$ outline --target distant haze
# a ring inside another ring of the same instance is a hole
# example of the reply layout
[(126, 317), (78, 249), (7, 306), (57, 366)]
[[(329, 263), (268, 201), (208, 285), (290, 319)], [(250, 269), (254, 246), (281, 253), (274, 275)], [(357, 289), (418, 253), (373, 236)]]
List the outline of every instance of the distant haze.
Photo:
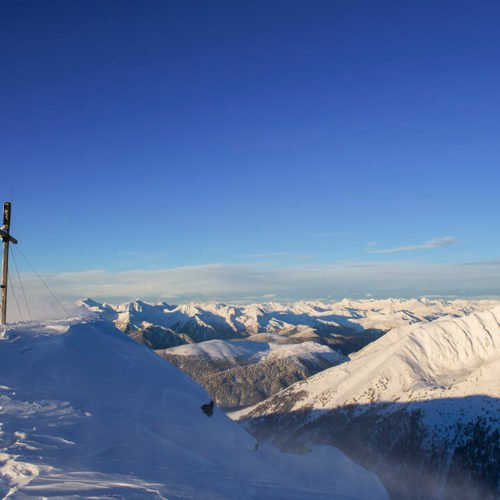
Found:
[[(371, 298), (435, 296), (454, 297), (500, 297), (500, 262), (439, 265), (435, 264), (417, 264), (412, 262), (380, 263), (346, 262), (317, 265), (303, 265), (284, 267), (277, 267), (262, 265), (233, 265), (215, 264), (153, 270), (139, 270), (115, 272), (98, 270), (84, 272), (43, 274), (44, 279), (59, 298), (68, 302), (88, 296), (100, 301), (123, 302), (139, 298), (151, 301), (165, 301), (173, 303), (183, 303), (193, 301), (210, 301), (236, 303), (307, 300), (338, 300), (345, 297), (356, 298)], [(24, 273), (22, 277), (32, 312), (37, 311), (36, 317), (53, 317), (61, 314), (61, 308), (34, 274)], [(22, 310), (24, 305), (17, 281), (13, 279), (14, 289)], [(12, 292), (9, 296), (10, 313), (17, 316), (15, 301)]]

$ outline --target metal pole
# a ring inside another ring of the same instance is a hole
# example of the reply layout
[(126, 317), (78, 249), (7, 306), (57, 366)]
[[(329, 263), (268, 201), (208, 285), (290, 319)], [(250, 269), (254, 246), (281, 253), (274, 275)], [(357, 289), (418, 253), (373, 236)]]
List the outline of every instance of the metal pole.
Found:
[(4, 225), (2, 228), (7, 235), (2, 237), (3, 243), (2, 279), (1, 288), (2, 293), (1, 316), (1, 323), (6, 325), (7, 319), (7, 294), (8, 272), (8, 268), (9, 246), (10, 240), (9, 236), (10, 232), (10, 226), (11, 204), (10, 202), (4, 202), (4, 208), (3, 219)]

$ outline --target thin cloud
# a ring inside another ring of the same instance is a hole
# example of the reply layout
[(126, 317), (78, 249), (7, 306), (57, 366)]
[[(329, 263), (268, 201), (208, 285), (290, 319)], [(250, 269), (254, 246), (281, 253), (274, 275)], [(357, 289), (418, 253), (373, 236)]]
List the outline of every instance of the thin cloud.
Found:
[[(371, 253), (383, 254), (387, 254), (404, 252), (409, 251), (426, 250), (439, 248), (456, 244), (458, 241), (456, 238), (447, 236), (447, 237), (436, 238), (419, 244), (395, 247), (384, 249), (375, 250), (371, 250)], [(374, 246), (372, 241), (372, 245), (368, 246)]]
[[(404, 261), (390, 262), (339, 262), (320, 264), (305, 264), (281, 267), (252, 264), (238, 265), (212, 264), (150, 270), (146, 269), (113, 272), (106, 270), (97, 270), (82, 272), (42, 274), (44, 279), (61, 300), (73, 300), (87, 296), (103, 301), (122, 302), (138, 298), (151, 301), (167, 301), (173, 303), (182, 303), (194, 301), (211, 301), (235, 303), (260, 302), (265, 300), (282, 301), (306, 299), (340, 299), (344, 297), (363, 298), (369, 293), (378, 298), (426, 296), (433, 295), (472, 297), (483, 296), (500, 296), (500, 265), (495, 263), (439, 264), (420, 263)], [(50, 310), (45, 304), (53, 299), (34, 274), (22, 275), (30, 304), (39, 309), (41, 315), (51, 314), (52, 309), (57, 312), (58, 304), (53, 304)]]

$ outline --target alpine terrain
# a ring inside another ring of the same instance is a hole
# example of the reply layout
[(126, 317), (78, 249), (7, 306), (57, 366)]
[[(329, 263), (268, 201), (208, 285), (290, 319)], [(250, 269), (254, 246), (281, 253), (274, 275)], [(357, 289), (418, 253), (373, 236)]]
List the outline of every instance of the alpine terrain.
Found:
[(304, 379), (327, 368), (345, 362), (348, 358), (327, 346), (312, 341), (308, 341), (298, 344), (269, 343), (254, 341), (233, 341), (213, 340), (195, 344), (186, 345), (164, 350), (156, 350), (157, 354), (166, 359), (186, 373), (204, 387), (218, 405), (225, 410), (236, 409), (255, 404), (263, 400), (296, 382)]
[(489, 309), (500, 304), (498, 301), (474, 300), (409, 299), (361, 300), (344, 299), (337, 302), (327, 303), (320, 301), (301, 301), (288, 304), (270, 303), (239, 305), (200, 303), (173, 305), (162, 303), (153, 305), (139, 300), (119, 305), (100, 303), (88, 298), (77, 303), (82, 309), (99, 315), (136, 340), (155, 349), (163, 349), (189, 343), (218, 339), (242, 339), (266, 342), (298, 343), (313, 340), (323, 343), (346, 355), (357, 351), (391, 329), (400, 326), (450, 316), (458, 317), (470, 313)]
[(286, 449), (303, 450), (318, 444), (330, 444), (339, 447), (351, 457), (380, 476), (393, 498), (418, 499), (494, 499), (500, 496), (500, 306), (488, 311), (476, 313), (460, 318), (445, 318), (427, 324), (417, 323), (396, 328), (351, 357), (351, 361), (329, 369), (295, 384), (257, 405), (234, 413), (261, 442), (271, 441)]
[(150, 349), (133, 341), (108, 322), (97, 319), (75, 319), (48, 323), (14, 325), (0, 329), (0, 496), (15, 498), (119, 498), (218, 499), (249, 498), (286, 499), (319, 498), (387, 499), (386, 492), (376, 476), (350, 461), (343, 453), (332, 447), (317, 447), (305, 454), (286, 454), (266, 445), (258, 446), (253, 438), (210, 402), (210, 398), (202, 388)]
[(243, 305), (211, 304), (186, 304), (177, 306), (164, 303), (154, 305), (138, 301), (118, 305), (104, 304), (86, 298), (77, 304), (86, 313), (97, 315), (110, 322), (133, 339), (156, 350), (157, 354), (166, 359), (204, 386), (217, 405), (226, 410), (237, 410), (260, 402), (292, 384), (345, 361), (352, 354), (397, 326), (428, 322), (443, 317), (456, 317), (497, 306), (499, 301), (422, 299), (355, 300), (345, 299), (339, 302), (303, 301), (287, 304), (271, 303)]

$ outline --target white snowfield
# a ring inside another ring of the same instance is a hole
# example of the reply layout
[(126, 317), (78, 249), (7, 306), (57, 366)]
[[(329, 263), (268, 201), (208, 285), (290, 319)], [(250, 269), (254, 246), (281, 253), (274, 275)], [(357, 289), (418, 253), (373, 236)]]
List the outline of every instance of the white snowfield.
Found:
[(425, 321), (429, 321), (448, 316), (455, 317), (490, 309), (500, 304), (499, 300), (450, 300), (422, 298), (418, 299), (353, 300), (347, 299), (331, 303), (320, 301), (302, 301), (285, 304), (271, 302), (259, 304), (239, 305), (197, 303), (180, 305), (158, 304), (149, 304), (140, 300), (119, 305), (100, 303), (88, 298), (78, 303), (83, 309), (97, 313), (115, 324), (120, 330), (144, 328), (153, 325), (169, 328), (189, 334), (201, 330), (215, 338), (223, 332), (227, 338), (260, 334), (264, 333), (301, 338), (315, 335), (318, 329), (333, 331), (337, 328), (358, 331), (372, 329), (386, 331), (399, 326)]
[(105, 498), (232, 499), (236, 498), (281, 499), (386, 499), (386, 492), (376, 476), (355, 464), (334, 447), (318, 447), (304, 455), (285, 454), (265, 445), (257, 447), (253, 438), (215, 407), (212, 417), (205, 415), (199, 407), (210, 399), (203, 389), (147, 347), (137, 344), (106, 321), (74, 319), (50, 324), (16, 325), (0, 331), (0, 496), (16, 498)]
[[(282, 391), (262, 403), (232, 414), (233, 418), (271, 414), (279, 409), (281, 402), (284, 398), (291, 402), (290, 411), (333, 409), (356, 404), (369, 406), (372, 402), (418, 402), (441, 399), (445, 405), (448, 398), (464, 398), (468, 396), (490, 396), (500, 403), (500, 328), (500, 306), (491, 310), (473, 314), (460, 318), (442, 319), (429, 323), (404, 326), (392, 330), (351, 357), (351, 361), (328, 369)], [(488, 409), (478, 408), (482, 412)], [(456, 414), (450, 418), (459, 418)]]
[(286, 358), (305, 359), (309, 359), (314, 360), (317, 355), (329, 361), (339, 363), (349, 359), (327, 346), (312, 341), (308, 341), (298, 344), (284, 344), (248, 341), (234, 341), (212, 340), (199, 343), (184, 345), (168, 349), (168, 352), (177, 356), (199, 356), (214, 359), (222, 359), (232, 361), (240, 360), (256, 362)]

